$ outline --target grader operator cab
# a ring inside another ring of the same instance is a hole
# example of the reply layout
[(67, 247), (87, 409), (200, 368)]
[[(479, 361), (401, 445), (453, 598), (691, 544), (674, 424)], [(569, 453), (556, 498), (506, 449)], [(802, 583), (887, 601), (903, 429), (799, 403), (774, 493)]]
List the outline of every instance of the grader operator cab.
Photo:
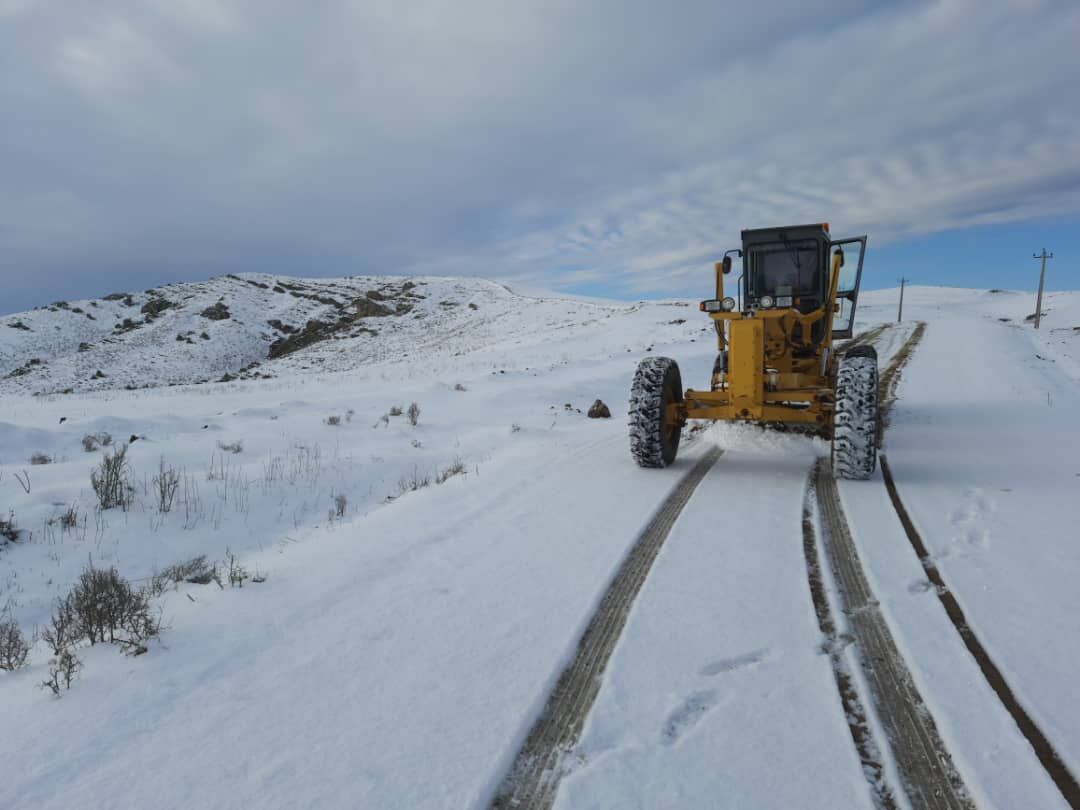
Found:
[[(635, 374), (630, 399), (630, 443), (633, 456), (641, 467), (665, 467), (675, 460), (682, 430), (688, 419), (730, 420), (789, 426), (800, 425), (830, 439), (833, 472), (843, 478), (868, 478), (876, 467), (877, 401), (877, 354), (871, 345), (854, 346), (838, 357), (833, 341), (851, 338), (867, 236), (832, 240), (828, 223), (742, 231), (742, 248), (728, 251), (715, 267), (715, 297), (701, 302), (700, 309), (714, 321), (719, 349), (708, 390), (683, 389), (678, 364), (668, 357), (642, 359)], [(724, 279), (732, 270), (732, 253), (742, 259), (743, 272), (736, 283), (735, 296), (725, 295)]]

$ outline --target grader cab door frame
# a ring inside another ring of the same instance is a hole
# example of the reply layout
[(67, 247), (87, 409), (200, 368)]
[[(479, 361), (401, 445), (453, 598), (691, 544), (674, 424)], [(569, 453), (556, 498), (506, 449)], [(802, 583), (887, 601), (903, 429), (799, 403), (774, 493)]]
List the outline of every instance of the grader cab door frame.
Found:
[(843, 245), (859, 244), (859, 252), (853, 282), (845, 284), (845, 275), (842, 268), (848, 261), (846, 255), (841, 265), (840, 280), (836, 296), (836, 310), (833, 315), (833, 324), (832, 335), (833, 339), (851, 339), (853, 335), (853, 325), (867, 241), (867, 235), (830, 241), (829, 246), (831, 255), (836, 248), (843, 254)]

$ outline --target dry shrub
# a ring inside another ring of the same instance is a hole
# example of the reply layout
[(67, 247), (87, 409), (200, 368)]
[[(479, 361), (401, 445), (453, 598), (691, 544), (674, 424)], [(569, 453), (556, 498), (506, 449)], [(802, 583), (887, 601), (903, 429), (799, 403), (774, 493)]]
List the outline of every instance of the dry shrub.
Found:
[(78, 672), (82, 667), (81, 661), (77, 658), (71, 650), (65, 649), (58, 653), (56, 657), (50, 660), (49, 677), (39, 685), (43, 688), (49, 688), (55, 696), (59, 697), (63, 690), (70, 688), (71, 684)]
[(0, 537), (10, 542), (14, 542), (18, 539), (19, 533), (16, 524), (13, 512), (10, 512), (7, 518), (0, 517)]
[(30, 459), (30, 464), (36, 466), (52, 464), (53, 459), (45, 453), (34, 453)]
[(91, 473), (91, 484), (98, 498), (100, 508), (104, 510), (119, 507), (126, 509), (133, 503), (134, 490), (128, 479), (128, 468), (126, 457), (128, 446), (124, 445), (113, 452), (104, 456), (98, 469)]
[(23, 637), (17, 623), (8, 619), (2, 619), (0, 623), (0, 670), (14, 671), (25, 664), (30, 649), (29, 645)]
[(414, 402), (410, 404), (407, 413), (407, 418), (411, 426), (417, 426), (420, 413), (420, 409), (417, 403)]
[(152, 613), (147, 590), (134, 587), (113, 568), (101, 569), (90, 567), (83, 571), (70, 593), (62, 599), (57, 600), (50, 624), (41, 634), (58, 658), (81, 641), (86, 640), (92, 645), (99, 643), (111, 643), (122, 647), (129, 654), (136, 655), (146, 652), (145, 642), (161, 634), (160, 618)]
[(222, 451), (234, 454), (240, 454), (243, 450), (243, 446), (242, 441), (239, 440), (231, 443), (218, 442), (218, 446)]
[(390, 416), (400, 416), (403, 414), (403, 410), (401, 406), (394, 406), (390, 408), (389, 413)]
[(134, 587), (113, 568), (105, 569), (88, 568), (82, 574), (69, 596), (82, 633), (91, 644), (107, 642), (117, 644), (136, 654), (145, 651), (144, 642), (160, 633), (160, 621), (151, 613), (148, 595), (143, 589)]
[(163, 457), (159, 464), (159, 473), (153, 477), (154, 490), (157, 497), (157, 505), (160, 513), (165, 514), (171, 511), (180, 483), (180, 476), (174, 468), (166, 467)]
[(331, 415), (326, 418), (325, 423), (330, 426), (339, 426), (341, 423), (341, 416), (337, 415)]
[(238, 561), (235, 555), (228, 549), (226, 549), (226, 564), (227, 578), (231, 587), (242, 587), (244, 581), (250, 578), (250, 574)]

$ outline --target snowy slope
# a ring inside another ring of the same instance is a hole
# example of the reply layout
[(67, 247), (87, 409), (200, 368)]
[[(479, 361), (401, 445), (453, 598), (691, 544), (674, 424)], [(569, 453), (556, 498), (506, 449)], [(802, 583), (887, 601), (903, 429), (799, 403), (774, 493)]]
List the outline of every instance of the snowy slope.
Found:
[(50, 394), (210, 382), (227, 375), (260, 378), (304, 370), (349, 371), (363, 365), (397, 360), (424, 361), (423, 374), (447, 358), (507, 345), (517, 346), (559, 338), (559, 330), (590, 325), (634, 306), (520, 296), (501, 285), (481, 279), (358, 277), (317, 280), (246, 274), (87, 301), (67, 302), (0, 318), (0, 393)]
[[(35, 331), (0, 327), (14, 369), (34, 350), (49, 362), (0, 388), (0, 511), (13, 510), (24, 536), (0, 549), (0, 606), (26, 630), (39, 626), (90, 559), (141, 582), (165, 566), (201, 554), (220, 561), (227, 548), (268, 580), (234, 589), (184, 584), (159, 599), (169, 629), (146, 655), (129, 659), (110, 647), (79, 651), (86, 669), (59, 701), (38, 688), (50, 654), (39, 641), (25, 670), (0, 674), (0, 715), (16, 733), (1, 735), (0, 807), (483, 807), (491, 797), (601, 595), (641, 526), (706, 444), (727, 448), (675, 527), (632, 613), (559, 799), (559, 807), (859, 807), (870, 800), (829, 672), (807, 590), (799, 526), (807, 470), (828, 448), (819, 440), (723, 425), (696, 436), (671, 470), (639, 470), (628, 455), (625, 426), (627, 388), (636, 362), (651, 353), (678, 357), (687, 386), (706, 381), (716, 348), (707, 321), (684, 302), (621, 304), (530, 298), (475, 280), (418, 279), (410, 313), (366, 319), (380, 334), (339, 335), (271, 362), (265, 358), (275, 334), (259, 325), (283, 312), (230, 302), (231, 319), (212, 323), (240, 349), (262, 357), (265, 379), (125, 391), (121, 366), (149, 369), (130, 384), (177, 382), (165, 366), (181, 317), (194, 324), (232, 285), (290, 303), (293, 326), (338, 307), (221, 279), (130, 335), (161, 328), (161, 344), (120, 337), (107, 389), (34, 397), (75, 380), (70, 338), (42, 337), (62, 311), (17, 315)], [(1069, 676), (1080, 646), (1067, 621), (1078, 613), (1071, 581), (1080, 564), (1066, 542), (1075, 453), (1080, 293), (1055, 293), (1041, 334), (1020, 326), (1033, 303), (1019, 294), (909, 287), (907, 315), (928, 321), (925, 343), (904, 373), (887, 445), (900, 488), (966, 610), (1074, 768), (1080, 764), (1080, 714)], [(927, 593), (877, 480), (841, 487), (868, 574), (979, 807), (1061, 806)], [(81, 437), (102, 430), (128, 440), (137, 500), (130, 511), (95, 512), (88, 478), (105, 450), (83, 451)], [(183, 474), (182, 501), (165, 516), (155, 508), (153, 478), (165, 464)], [(866, 327), (893, 317), (895, 290), (864, 294), (859, 322)], [(402, 494), (402, 485), (433, 477), (459, 460), (466, 474)], [(589, 420), (582, 413), (597, 396), (611, 406), (612, 420)], [(179, 369), (191, 379), (204, 379), (209, 348)], [(417, 426), (387, 411), (412, 402), (421, 407)], [(73, 503), (81, 517), (72, 531), (54, 521)], [(883, 358), (898, 349), (903, 331), (883, 336)], [(358, 279), (347, 295), (363, 296), (380, 281)], [(347, 497), (346, 516), (330, 518), (338, 494)], [(121, 302), (98, 303), (118, 315), (129, 309)], [(30, 473), (29, 494), (14, 476)], [(34, 453), (54, 462), (32, 467)]]

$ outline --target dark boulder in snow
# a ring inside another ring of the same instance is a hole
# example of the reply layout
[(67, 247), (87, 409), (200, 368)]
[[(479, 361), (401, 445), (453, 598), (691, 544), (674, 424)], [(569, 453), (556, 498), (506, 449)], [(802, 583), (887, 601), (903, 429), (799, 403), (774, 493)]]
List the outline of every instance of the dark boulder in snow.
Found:
[(596, 399), (586, 414), (590, 418), (610, 418), (611, 414), (608, 406), (599, 399)]

